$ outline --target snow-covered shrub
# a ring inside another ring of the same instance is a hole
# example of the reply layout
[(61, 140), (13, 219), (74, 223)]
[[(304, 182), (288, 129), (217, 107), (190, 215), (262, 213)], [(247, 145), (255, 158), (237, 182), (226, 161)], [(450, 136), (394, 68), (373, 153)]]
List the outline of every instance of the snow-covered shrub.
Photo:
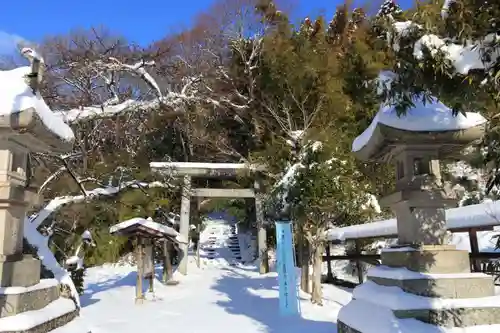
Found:
[(69, 272), (72, 280), (79, 295), (82, 295), (84, 291), (84, 278), (86, 274), (86, 269), (84, 266), (79, 268), (77, 265), (71, 265), (68, 269)]
[(338, 142), (327, 136), (323, 142), (310, 140), (303, 145), (294, 163), (290, 163), (282, 178), (275, 186), (268, 203), (268, 210), (276, 216), (288, 216), (293, 222), (297, 234), (306, 239), (311, 251), (309, 260), (313, 261), (313, 290), (312, 301), (321, 303), (321, 287), (322, 259), (326, 237), (326, 230), (334, 226), (342, 226), (362, 223), (381, 211), (375, 198), (371, 193), (370, 184), (363, 180), (364, 176), (357, 168), (354, 158), (348, 151), (338, 146)]

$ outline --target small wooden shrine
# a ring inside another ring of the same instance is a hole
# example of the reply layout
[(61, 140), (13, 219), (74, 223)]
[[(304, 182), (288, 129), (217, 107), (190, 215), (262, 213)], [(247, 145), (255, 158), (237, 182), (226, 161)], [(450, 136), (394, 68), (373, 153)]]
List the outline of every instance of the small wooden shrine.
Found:
[[(136, 296), (135, 303), (142, 303), (145, 298), (143, 291), (143, 279), (149, 280), (149, 292), (154, 292), (154, 278), (155, 278), (153, 249), (155, 241), (161, 239), (172, 242), (175, 244), (187, 244), (187, 240), (178, 232), (174, 228), (155, 222), (150, 218), (135, 218), (119, 223), (110, 227), (110, 234), (124, 236), (134, 239), (137, 268)], [(165, 255), (164, 262), (164, 270), (166, 266), (166, 260), (170, 259)]]

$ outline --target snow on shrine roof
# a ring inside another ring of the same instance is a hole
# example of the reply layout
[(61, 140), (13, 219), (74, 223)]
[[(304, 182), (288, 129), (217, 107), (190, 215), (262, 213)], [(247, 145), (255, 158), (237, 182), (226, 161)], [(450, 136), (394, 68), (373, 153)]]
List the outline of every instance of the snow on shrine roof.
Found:
[(28, 109), (33, 108), (45, 126), (60, 138), (65, 141), (70, 141), (74, 140), (74, 134), (70, 127), (63, 121), (63, 119), (52, 112), (38, 92), (35, 96), (24, 77), (31, 72), (31, 67), (25, 66), (6, 71), (0, 71), (0, 116), (18, 113)]
[(181, 234), (172, 228), (153, 221), (152, 219), (146, 219), (138, 217), (139, 218), (133, 218), (120, 223), (114, 225), (110, 227), (110, 233), (118, 233), (121, 231), (134, 226), (142, 226), (160, 233), (166, 236), (170, 237), (174, 239), (180, 243), (188, 243)]
[(406, 115), (398, 116), (394, 106), (386, 105), (382, 105), (379, 111), (368, 128), (353, 141), (352, 148), (353, 153), (359, 151), (368, 143), (378, 124), (382, 124), (393, 128), (407, 131), (422, 132), (439, 132), (463, 130), (475, 127), (487, 123), (486, 119), (478, 113), (467, 112), (466, 115), (460, 114), (454, 116), (452, 110), (436, 99), (424, 104), (421, 100), (414, 101), (415, 106), (411, 108), (407, 111)]
[[(469, 228), (491, 227), (500, 225), (500, 201), (493, 201), (491, 202), (448, 209), (446, 211), (446, 226), (448, 230), (464, 229)], [(358, 239), (363, 238), (386, 237), (397, 235), (397, 223), (395, 218), (391, 219), (385, 220), (370, 223), (327, 230), (327, 239), (331, 241), (335, 240)]]

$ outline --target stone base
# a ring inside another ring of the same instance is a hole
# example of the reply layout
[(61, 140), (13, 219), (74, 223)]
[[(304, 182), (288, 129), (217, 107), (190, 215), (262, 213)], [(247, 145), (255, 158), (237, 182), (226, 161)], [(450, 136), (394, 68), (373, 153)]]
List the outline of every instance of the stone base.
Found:
[(40, 280), (41, 265), (39, 260), (29, 255), (24, 255), (20, 260), (10, 261), (0, 261), (0, 287), (9, 287), (13, 286), (18, 287), (29, 287), (37, 284)]
[(60, 288), (57, 280), (51, 279), (44, 280), (41, 280), (39, 284), (29, 287), (10, 287), (0, 290), (0, 318), (11, 316), (28, 311), (40, 310), (52, 302), (58, 299), (60, 295)]
[(13, 331), (5, 331), (1, 333), (47, 333), (58, 328), (63, 326), (70, 322), (78, 316), (79, 312), (78, 310), (74, 310), (73, 312), (67, 313), (63, 315), (49, 320), (41, 324), (27, 330)]
[(2, 333), (46, 333), (65, 325), (72, 321), (79, 314), (79, 310), (71, 299), (59, 298), (40, 309), (22, 313), (16, 315), (0, 318), (0, 329)]
[[(455, 327), (465, 328), (464, 333), (470, 327), (494, 325), (492, 331), (500, 330), (500, 296), (495, 296), (494, 285), (492, 277), (479, 273), (470, 273), (469, 256), (467, 251), (458, 251), (452, 246), (424, 246), (419, 248), (411, 248), (407, 247), (385, 250), (382, 254), (382, 265), (367, 271), (368, 282), (359, 286), (351, 307), (346, 309), (347, 313), (351, 311), (349, 316), (339, 319), (355, 318), (360, 305), (365, 307), (363, 311), (373, 312), (371, 318), (360, 313), (360, 322), (350, 324), (363, 327), (364, 332), (354, 329), (340, 320), (338, 324), (338, 333), (369, 333), (374, 332), (366, 320), (376, 321), (381, 320), (393, 320), (414, 318), (418, 322), (405, 322), (413, 324), (417, 323), (450, 328)], [(392, 287), (399, 287), (405, 294), (398, 294)], [(386, 328), (395, 323), (389, 322), (384, 322)], [(373, 299), (373, 295), (377, 295), (377, 299)]]
[[(485, 308), (481, 309), (454, 309), (435, 311), (437, 310), (413, 310), (413, 313), (399, 311), (395, 311), (395, 317), (402, 319), (414, 318), (425, 323), (435, 326), (450, 328), (455, 327), (461, 327), (464, 331), (462, 332), (467, 332), (467, 328), (472, 327), (491, 325), (491, 331), (493, 332), (500, 328), (498, 324), (498, 320), (500, 312), (500, 308)], [(337, 333), (366, 333), (353, 328), (339, 320), (337, 323)], [(376, 331), (370, 329), (370, 333)], [(383, 318), (376, 318), (379, 320), (383, 320)], [(405, 330), (402, 332), (406, 333), (409, 331)], [(385, 333), (387, 332), (377, 332), (375, 333)], [(363, 320), (361, 316), (359, 320)]]
[(418, 248), (412, 249), (408, 247), (389, 249), (382, 251), (381, 256), (382, 264), (391, 267), (403, 267), (416, 272), (439, 274), (462, 273), (470, 273), (470, 263), (468, 251), (457, 250), (454, 246), (445, 245), (437, 246), (423, 246)]
[(438, 326), (449, 327), (466, 327), (478, 325), (492, 325), (500, 323), (500, 308), (491, 307), (489, 308), (464, 308), (425, 310), (395, 310), (394, 313), (397, 318), (405, 319), (406, 318), (414, 318), (423, 322)]
[(379, 285), (391, 287), (392, 286), (398, 287), (408, 293), (426, 297), (436, 297), (452, 299), (455, 298), (480, 298), (494, 295), (494, 283), (492, 277), (481, 273), (475, 274), (470, 273), (470, 276), (445, 278), (431, 278), (409, 279), (397, 279), (367, 275), (367, 279), (374, 282)]

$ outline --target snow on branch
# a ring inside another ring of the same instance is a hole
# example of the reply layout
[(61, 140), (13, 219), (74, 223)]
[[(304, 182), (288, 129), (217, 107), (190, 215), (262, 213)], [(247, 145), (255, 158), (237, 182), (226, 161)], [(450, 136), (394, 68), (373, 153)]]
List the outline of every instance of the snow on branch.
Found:
[[(58, 114), (68, 123), (75, 122), (92, 118), (102, 118), (111, 117), (120, 113), (128, 111), (135, 111), (148, 110), (159, 107), (164, 98), (161, 90), (156, 80), (147, 72), (146, 68), (155, 66), (155, 62), (142, 60), (132, 64), (127, 64), (120, 61), (114, 57), (109, 57), (106, 61), (100, 60), (96, 60), (86, 64), (78, 62), (73, 62), (68, 65), (69, 68), (87, 67), (94, 73), (94, 78), (101, 78), (104, 82), (106, 87), (111, 97), (100, 105), (88, 106), (67, 110), (59, 110), (54, 112)], [(118, 73), (128, 73), (143, 80), (156, 94), (156, 99), (145, 101), (134, 99), (121, 100), (117, 90), (117, 79)], [(65, 78), (60, 78), (67, 84), (74, 86), (76, 83)]]
[(37, 251), (37, 255), (45, 268), (54, 274), (54, 278), (58, 280), (60, 284), (67, 286), (70, 290), (70, 293), (77, 306), (80, 307), (79, 295), (70, 275), (58, 262), (50, 248), (48, 243), (50, 237), (40, 234), (34, 224), (30, 223), (29, 217), (24, 218), (24, 231), (26, 239), (31, 246), (35, 247)]
[(49, 217), (57, 210), (68, 204), (83, 202), (89, 200), (94, 200), (99, 198), (112, 196), (128, 189), (147, 188), (154, 188), (167, 187), (170, 185), (162, 182), (143, 182), (135, 180), (125, 182), (117, 186), (110, 186), (97, 188), (89, 191), (85, 191), (85, 194), (70, 196), (62, 196), (52, 199), (46, 206), (30, 219), (31, 224), (36, 228), (37, 228)]
[[(429, 55), (435, 59), (442, 57), (446, 60), (455, 73), (463, 75), (467, 75), (474, 70), (480, 70), (487, 74), (495, 67), (500, 58), (500, 35), (496, 33), (491, 33), (486, 35), (482, 38), (475, 40), (468, 40), (462, 43), (455, 42), (449, 38), (442, 38), (434, 34), (427, 33), (422, 25), (409, 20), (405, 21), (397, 22), (391, 19), (392, 28), (386, 34), (387, 40), (389, 44), (394, 51), (398, 52), (402, 49), (400, 43), (402, 41), (413, 43), (412, 48), (414, 58), (418, 61), (424, 61), (425, 56)], [(415, 35), (416, 40), (408, 40)], [(451, 3), (450, 0), (445, 3)]]
[[(85, 64), (77, 62), (69, 64), (69, 68), (81, 66), (88, 67), (94, 73), (93, 78), (99, 78), (103, 80), (105, 86), (111, 97), (101, 104), (81, 107), (68, 110), (62, 110), (54, 111), (69, 123), (91, 119), (108, 118), (123, 113), (133, 111), (149, 111), (163, 108), (174, 114), (183, 114), (189, 104), (203, 104), (218, 107), (224, 106), (236, 109), (246, 109), (251, 99), (236, 91), (232, 94), (244, 103), (240, 104), (233, 101), (225, 95), (220, 95), (207, 85), (208, 80), (204, 74), (196, 73), (180, 78), (181, 86), (175, 91), (168, 85), (162, 88), (156, 79), (148, 72), (147, 68), (153, 68), (156, 64), (154, 60), (147, 61), (143, 60), (130, 64), (125, 63), (113, 57), (108, 57), (106, 61), (98, 60)], [(142, 80), (149, 88), (147, 95), (152, 91), (156, 97), (151, 99), (135, 98), (121, 99), (118, 93), (118, 85), (117, 78), (120, 73), (127, 73)], [(233, 82), (223, 65), (216, 70), (216, 79), (228, 82)], [(256, 69), (256, 56), (253, 52), (247, 62), (251, 72)], [(66, 78), (60, 77), (63, 81), (72, 86), (78, 85), (76, 82), (70, 81)], [(254, 79), (250, 86), (255, 86)]]

